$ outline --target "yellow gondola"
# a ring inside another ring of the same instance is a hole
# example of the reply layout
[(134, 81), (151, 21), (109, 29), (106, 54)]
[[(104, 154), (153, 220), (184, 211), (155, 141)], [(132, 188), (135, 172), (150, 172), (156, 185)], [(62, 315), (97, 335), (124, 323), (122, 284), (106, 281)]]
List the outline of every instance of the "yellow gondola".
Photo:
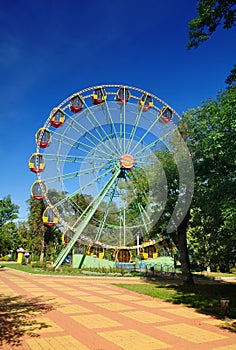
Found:
[(132, 254), (129, 248), (121, 247), (119, 248), (117, 248), (114, 253), (115, 257), (115, 261), (119, 262), (123, 262), (127, 263), (131, 261), (132, 257)]
[(50, 116), (50, 122), (51, 126), (55, 127), (56, 128), (60, 127), (64, 124), (65, 120), (65, 116), (64, 112), (60, 109), (58, 108), (54, 108)]
[(50, 227), (58, 223), (59, 222), (58, 218), (55, 213), (56, 210), (51, 208), (51, 207), (48, 206), (44, 211), (42, 217), (43, 223), (44, 223), (48, 226)]
[(139, 101), (138, 106), (139, 110), (143, 109), (141, 110), (144, 112), (145, 112), (149, 110), (149, 109), (153, 107), (153, 100), (151, 96), (145, 93), (141, 96), (141, 97)]
[(143, 258), (144, 259), (152, 258), (154, 259), (158, 257), (158, 251), (156, 245), (152, 243), (149, 241), (143, 243), (141, 248), (140, 249), (140, 254)]
[(43, 155), (40, 153), (33, 153), (29, 160), (28, 165), (31, 171), (35, 173), (39, 173), (43, 171), (45, 167), (45, 161)]
[(73, 237), (74, 233), (72, 230), (68, 229), (67, 228), (64, 234), (62, 234), (62, 243), (66, 245), (67, 245), (72, 237)]
[(96, 87), (92, 95), (92, 102), (95, 106), (96, 105), (104, 103), (107, 97), (107, 96), (106, 92), (104, 88), (100, 86), (101, 87)]
[(45, 194), (47, 194), (48, 190), (45, 182), (40, 180), (36, 180), (31, 187), (31, 193), (32, 197), (38, 200), (42, 200), (43, 199)]
[(169, 122), (172, 118), (173, 116), (173, 112), (169, 107), (165, 106), (161, 109), (160, 118), (159, 116), (159, 121), (160, 123), (165, 124)]
[(81, 111), (83, 109), (84, 105), (84, 101), (82, 97), (78, 94), (74, 94), (70, 100), (70, 109), (73, 113), (77, 113)]
[(92, 243), (87, 247), (86, 254), (90, 256), (95, 257), (95, 256), (101, 259), (105, 258), (104, 257), (104, 249), (100, 244), (96, 243)]
[(121, 86), (118, 90), (116, 94), (116, 99), (115, 97), (116, 101), (120, 104), (123, 104), (129, 101), (130, 97), (130, 92), (128, 88), (123, 86)]
[(52, 140), (52, 138), (51, 134), (49, 130), (45, 128), (40, 128), (37, 132), (35, 136), (36, 140), (36, 142), (39, 146), (41, 148), (45, 148), (49, 146)]

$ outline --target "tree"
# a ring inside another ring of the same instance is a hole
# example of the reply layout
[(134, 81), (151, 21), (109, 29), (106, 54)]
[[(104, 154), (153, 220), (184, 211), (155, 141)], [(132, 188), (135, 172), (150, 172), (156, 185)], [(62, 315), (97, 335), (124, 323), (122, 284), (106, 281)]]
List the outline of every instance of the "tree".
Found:
[(1, 249), (0, 254), (2, 255), (6, 255), (10, 249), (13, 249), (13, 245), (12, 238), (16, 233), (16, 225), (14, 221), (18, 216), (18, 211), (19, 207), (13, 203), (12, 204), (11, 198), (9, 195), (0, 200), (0, 233)]
[[(199, 0), (197, 6), (198, 16), (192, 19), (189, 23), (189, 41), (186, 48), (190, 49), (194, 47), (196, 48), (203, 42), (209, 39), (211, 36), (222, 23), (224, 29), (229, 29), (233, 27), (235, 23), (236, 19), (236, 5), (235, 0)], [(229, 87), (233, 86), (236, 82), (236, 64), (231, 71), (225, 82)]]
[[(179, 173), (177, 165), (173, 156), (173, 153), (168, 150), (157, 151), (156, 154), (157, 158), (161, 163), (164, 170), (167, 181), (166, 184), (161, 181), (156, 187), (155, 190), (159, 192), (164, 192), (167, 188), (167, 198), (166, 203), (163, 203), (164, 209), (162, 215), (158, 221), (150, 231), (150, 238), (163, 237), (167, 242), (169, 241), (174, 242), (178, 249), (178, 258), (180, 259), (182, 272), (183, 284), (194, 284), (190, 267), (189, 255), (188, 251), (187, 240), (187, 235), (188, 225), (190, 214), (189, 209), (187, 212), (185, 217), (180, 222), (174, 232), (167, 234), (167, 225), (170, 220), (175, 207), (176, 203), (184, 192), (184, 189), (179, 188)], [(182, 167), (187, 168), (183, 162)], [(186, 173), (188, 170), (186, 168)]]
[(189, 129), (191, 134), (187, 141), (188, 145), (193, 157), (195, 173), (195, 191), (192, 204), (189, 235), (190, 243), (193, 244), (192, 254), (195, 260), (206, 266), (214, 269), (218, 268), (223, 271), (229, 271), (231, 267), (235, 265), (236, 261), (236, 228), (235, 211), (236, 201), (235, 197), (236, 183), (235, 175), (236, 167), (236, 151), (235, 147), (236, 141), (236, 86), (218, 94), (215, 101), (209, 100), (195, 110), (191, 110), (184, 114), (183, 118)]
[(11, 198), (9, 195), (0, 200), (0, 227), (1, 227), (5, 224), (10, 221), (12, 221), (18, 217), (18, 212), (19, 206), (15, 205), (11, 200)]
[(228, 86), (230, 88), (234, 86), (236, 82), (236, 63), (233, 68), (230, 72), (229, 76), (226, 78), (225, 82)]
[[(50, 257), (52, 251), (54, 251), (60, 240), (61, 234), (60, 230), (55, 227), (49, 227), (44, 224), (42, 220), (42, 216), (45, 209), (45, 205), (43, 201), (39, 201), (31, 197), (28, 201), (29, 208), (30, 210), (28, 218), (29, 231), (30, 235), (31, 247), (33, 248), (33, 252), (36, 256), (39, 255), (39, 259), (41, 262), (44, 260), (45, 256)], [(55, 190), (51, 189), (48, 194), (53, 201), (53, 198), (55, 202), (59, 202), (62, 194)]]
[(189, 23), (189, 36), (190, 40), (187, 45), (189, 49), (193, 47), (198, 47), (203, 41), (208, 40), (218, 27), (223, 23), (223, 29), (228, 29), (232, 28), (235, 22), (236, 5), (235, 0), (199, 0), (197, 6), (198, 16), (192, 19)]

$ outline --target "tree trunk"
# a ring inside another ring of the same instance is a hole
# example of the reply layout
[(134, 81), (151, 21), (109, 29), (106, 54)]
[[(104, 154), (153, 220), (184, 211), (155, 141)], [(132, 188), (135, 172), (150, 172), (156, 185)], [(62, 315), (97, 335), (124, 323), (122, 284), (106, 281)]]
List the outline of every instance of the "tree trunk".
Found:
[(180, 254), (180, 260), (181, 264), (182, 272), (183, 283), (186, 284), (190, 285), (194, 285), (194, 281), (192, 275), (190, 267), (190, 263), (187, 245), (187, 240), (186, 235), (187, 237), (187, 231), (188, 223), (190, 216), (190, 212), (189, 210), (184, 219), (179, 226), (177, 230), (178, 236), (178, 242)]
[(45, 234), (44, 232), (42, 235), (41, 244), (41, 248), (40, 257), (39, 261), (42, 262), (43, 262), (45, 254), (46, 249)]

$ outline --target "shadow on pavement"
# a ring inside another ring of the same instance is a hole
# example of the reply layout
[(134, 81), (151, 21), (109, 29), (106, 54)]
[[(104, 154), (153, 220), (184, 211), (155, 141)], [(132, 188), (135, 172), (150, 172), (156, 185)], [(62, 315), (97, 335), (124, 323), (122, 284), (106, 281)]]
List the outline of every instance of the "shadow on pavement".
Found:
[(38, 336), (37, 331), (43, 328), (47, 328), (48, 325), (35, 319), (37, 317), (52, 310), (53, 306), (50, 304), (46, 304), (47, 300), (40, 297), (30, 298), (26, 298), (22, 296), (9, 296), (0, 294), (0, 347), (5, 343), (14, 346), (19, 346), (21, 343), (21, 338), (26, 334), (33, 336)]

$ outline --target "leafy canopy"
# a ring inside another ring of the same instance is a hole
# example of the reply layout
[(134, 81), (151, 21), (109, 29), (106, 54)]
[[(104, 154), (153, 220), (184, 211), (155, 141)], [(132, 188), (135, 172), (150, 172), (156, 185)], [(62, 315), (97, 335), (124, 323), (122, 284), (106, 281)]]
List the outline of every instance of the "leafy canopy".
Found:
[(194, 47), (198, 47), (200, 43), (210, 38), (220, 24), (223, 24), (223, 29), (228, 29), (232, 28), (235, 22), (236, 18), (236, 4), (235, 0), (199, 0), (197, 6), (198, 16), (192, 19), (189, 23), (189, 36), (190, 40), (187, 45), (188, 49)]

